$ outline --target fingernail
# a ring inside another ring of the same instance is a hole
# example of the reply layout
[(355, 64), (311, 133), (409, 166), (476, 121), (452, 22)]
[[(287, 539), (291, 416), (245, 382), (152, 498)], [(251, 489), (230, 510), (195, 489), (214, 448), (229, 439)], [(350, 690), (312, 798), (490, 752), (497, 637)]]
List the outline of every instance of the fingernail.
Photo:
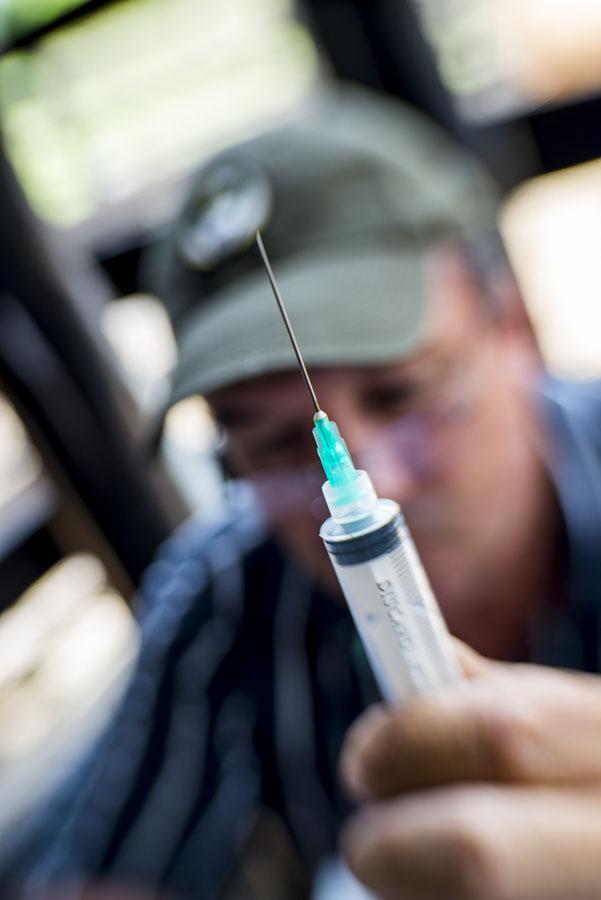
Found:
[(342, 773), (344, 782), (347, 789), (352, 798), (358, 801), (366, 800), (369, 796), (369, 791), (363, 779), (362, 773), (354, 758), (349, 758), (344, 761), (342, 768)]

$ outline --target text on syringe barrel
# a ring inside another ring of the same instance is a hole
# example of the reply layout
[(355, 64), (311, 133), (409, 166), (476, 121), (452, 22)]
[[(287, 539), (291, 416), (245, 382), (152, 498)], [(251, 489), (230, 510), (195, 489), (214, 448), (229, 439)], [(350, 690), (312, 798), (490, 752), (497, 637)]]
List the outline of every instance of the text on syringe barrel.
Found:
[(416, 694), (431, 694), (461, 678), (458, 662), (448, 633), (424, 570), (397, 504), (392, 501), (380, 500), (372, 523), (365, 528), (350, 534), (330, 519), (325, 522), (320, 532), (329, 554), (382, 693), (388, 701), (394, 702)]

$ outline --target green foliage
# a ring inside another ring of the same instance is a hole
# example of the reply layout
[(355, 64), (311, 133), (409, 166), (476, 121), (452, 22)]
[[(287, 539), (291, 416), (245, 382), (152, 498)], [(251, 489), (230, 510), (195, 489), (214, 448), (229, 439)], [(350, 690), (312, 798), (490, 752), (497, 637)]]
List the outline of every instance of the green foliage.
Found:
[(43, 25), (47, 24), (59, 16), (81, 5), (85, 0), (0, 0), (0, 39), (7, 41), (23, 35)]

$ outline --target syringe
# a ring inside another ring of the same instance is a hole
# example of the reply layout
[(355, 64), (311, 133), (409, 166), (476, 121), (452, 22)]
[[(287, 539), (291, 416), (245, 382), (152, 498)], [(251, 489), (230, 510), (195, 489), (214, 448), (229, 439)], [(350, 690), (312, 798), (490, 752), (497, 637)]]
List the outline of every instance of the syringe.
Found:
[(326, 478), (322, 490), (331, 515), (322, 525), (320, 532), (382, 694), (387, 701), (394, 702), (415, 694), (427, 695), (461, 678), (460, 667), (447, 629), (398, 504), (392, 500), (378, 499), (368, 474), (355, 468), (347, 447), (336, 426), (320, 408), (289, 319), (259, 232), (256, 239), (270, 282), (315, 409), (313, 433)]

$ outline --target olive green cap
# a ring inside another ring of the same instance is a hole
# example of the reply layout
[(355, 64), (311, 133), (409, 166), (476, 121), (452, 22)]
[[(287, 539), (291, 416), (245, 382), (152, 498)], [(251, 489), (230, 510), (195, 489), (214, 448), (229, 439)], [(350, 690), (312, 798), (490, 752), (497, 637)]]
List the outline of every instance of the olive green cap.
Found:
[(187, 203), (171, 235), (152, 260), (153, 286), (171, 315), (179, 350), (179, 361), (173, 374), (171, 403), (196, 393), (208, 394), (224, 386), (264, 374), (295, 368), (295, 358), (277, 309), (254, 239), (259, 227), (307, 366), (351, 364), (366, 366), (395, 361), (420, 347), (428, 299), (424, 260), (434, 245), (453, 236), (463, 241), (495, 227), (498, 198), (494, 185), (479, 164), (420, 114), (405, 105), (353, 87), (328, 94), (303, 120), (261, 135), (210, 160), (195, 177)]

